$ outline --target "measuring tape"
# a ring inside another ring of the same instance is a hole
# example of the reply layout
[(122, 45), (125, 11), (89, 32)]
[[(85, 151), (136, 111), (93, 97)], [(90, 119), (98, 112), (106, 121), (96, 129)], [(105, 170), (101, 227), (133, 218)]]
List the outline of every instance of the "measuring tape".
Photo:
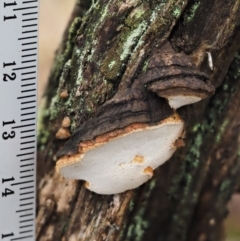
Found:
[(35, 231), (36, 167), (36, 122), (37, 100), (37, 59), (38, 37), (38, 0), (1, 0), (0, 11), (0, 117), (0, 196), (0, 240), (8, 241), (21, 240), (31, 241), (35, 240)]

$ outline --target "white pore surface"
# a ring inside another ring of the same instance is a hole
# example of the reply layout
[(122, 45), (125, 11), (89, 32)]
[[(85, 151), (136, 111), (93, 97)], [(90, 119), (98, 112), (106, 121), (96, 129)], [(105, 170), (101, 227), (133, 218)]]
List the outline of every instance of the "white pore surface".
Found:
[(196, 96), (190, 96), (181, 95), (177, 96), (171, 96), (167, 98), (168, 100), (169, 105), (174, 109), (176, 109), (182, 106), (190, 104), (197, 102), (201, 100), (201, 98)]
[[(127, 190), (135, 188), (142, 184), (151, 178), (151, 176), (143, 173), (144, 169), (149, 166), (154, 169), (156, 168), (170, 158), (176, 149), (173, 144), (177, 138), (181, 135), (183, 128), (183, 122), (180, 120), (154, 126), (144, 130), (137, 130), (124, 136), (113, 139), (107, 143), (87, 152), (78, 162), (59, 169), (62, 175), (68, 178), (86, 180), (90, 185), (88, 188), (93, 191), (100, 194), (114, 194), (123, 192)], [(138, 163), (134, 163), (133, 160), (136, 155), (140, 155), (144, 157), (144, 162), (140, 164)]]

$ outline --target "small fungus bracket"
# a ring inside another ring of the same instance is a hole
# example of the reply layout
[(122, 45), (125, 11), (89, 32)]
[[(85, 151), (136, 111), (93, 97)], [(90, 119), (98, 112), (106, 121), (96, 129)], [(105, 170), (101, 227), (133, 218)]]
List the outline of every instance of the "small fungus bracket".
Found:
[(156, 93), (161, 97), (166, 98), (170, 106), (175, 109), (179, 108), (179, 107), (197, 102), (213, 94), (215, 89), (209, 80), (208, 75), (198, 70), (191, 60), (190, 57), (183, 53), (175, 53), (170, 44), (171, 43), (166, 42), (162, 47), (153, 49), (150, 57), (149, 63), (145, 72), (137, 78), (147, 87), (147, 89)]
[(77, 128), (65, 145), (59, 152), (56, 168), (59, 173), (68, 178), (86, 180), (85, 187), (99, 194), (114, 194), (138, 187), (152, 177), (155, 169), (169, 159), (178, 147), (184, 146), (184, 122), (174, 110), (184, 105), (190, 104), (205, 98), (214, 92), (213, 87), (209, 81), (207, 75), (199, 71), (190, 60), (187, 55), (180, 53), (175, 53), (168, 43), (158, 49), (153, 50), (146, 71), (135, 79), (130, 88), (126, 89), (120, 89), (113, 98), (103, 104), (99, 109), (95, 116)]

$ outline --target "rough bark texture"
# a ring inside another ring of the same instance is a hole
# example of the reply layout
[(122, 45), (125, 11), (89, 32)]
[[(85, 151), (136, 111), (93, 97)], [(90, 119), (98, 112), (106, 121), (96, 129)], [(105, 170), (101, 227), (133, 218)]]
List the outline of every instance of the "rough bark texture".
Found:
[[(240, 119), (240, 7), (240, 1), (214, 0), (187, 0), (183, 1), (171, 0), (154, 1), (128, 0), (123, 1), (113, 0), (96, 0), (90, 8), (87, 0), (78, 2), (70, 20), (61, 45), (56, 55), (55, 64), (49, 78), (49, 82), (39, 120), (38, 197), (37, 224), (37, 240), (78, 240), (91, 241), (95, 240), (130, 241), (157, 240), (162, 241), (209, 241), (224, 240), (223, 221), (227, 214), (226, 205), (231, 196), (240, 187), (240, 151), (239, 147)], [(161, 46), (166, 40), (170, 42), (176, 53), (182, 52), (189, 56), (198, 69), (210, 76), (210, 80), (216, 89), (214, 95), (207, 100), (178, 109), (178, 113), (185, 119), (187, 129), (185, 147), (179, 150), (167, 163), (156, 170), (153, 178), (147, 183), (136, 189), (121, 194), (108, 196), (98, 195), (86, 190), (80, 181), (65, 180), (55, 172), (56, 153), (62, 148), (66, 140), (57, 139), (55, 135), (61, 127), (63, 118), (69, 116), (72, 126), (63, 128), (65, 134), (59, 135), (64, 139), (79, 126), (95, 115), (100, 106), (114, 95), (120, 89), (128, 88), (137, 76), (144, 72), (153, 48), (157, 45)], [(213, 72), (208, 65), (206, 50), (212, 53), (214, 65)]]

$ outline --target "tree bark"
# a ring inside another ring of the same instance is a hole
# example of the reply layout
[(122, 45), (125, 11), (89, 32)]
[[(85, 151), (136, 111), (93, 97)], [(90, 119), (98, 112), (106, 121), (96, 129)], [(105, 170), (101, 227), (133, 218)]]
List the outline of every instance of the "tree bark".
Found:
[[(240, 2), (223, 0), (188, 0), (184, 1), (170, 0), (159, 1), (151, 0), (144, 1), (138, 0), (132, 1), (102, 0), (96, 1), (90, 6), (87, 0), (77, 2), (62, 42), (56, 54), (55, 62), (50, 75), (48, 87), (43, 102), (39, 118), (38, 149), (38, 181), (37, 240), (75, 240), (142, 241), (146, 240), (171, 241), (209, 241), (224, 240), (223, 222), (227, 214), (227, 204), (232, 194), (240, 189), (240, 97)], [(210, 80), (216, 89), (212, 97), (198, 103), (180, 108), (177, 112), (185, 119), (186, 131), (185, 147), (178, 150), (167, 163), (156, 169), (153, 178), (139, 188), (115, 195), (99, 195), (87, 190), (81, 181), (65, 179), (55, 172), (56, 153), (62, 148), (67, 138), (77, 127), (91, 118), (105, 101), (111, 99), (119, 88), (127, 88), (137, 76), (144, 71), (144, 66), (156, 45), (161, 46), (166, 42), (170, 43), (176, 53), (183, 53), (189, 56), (198, 69), (210, 76)], [(71, 126), (56, 136), (62, 124), (64, 117), (70, 117)], [(213, 71), (209, 67), (206, 52), (210, 52), (213, 58)]]

